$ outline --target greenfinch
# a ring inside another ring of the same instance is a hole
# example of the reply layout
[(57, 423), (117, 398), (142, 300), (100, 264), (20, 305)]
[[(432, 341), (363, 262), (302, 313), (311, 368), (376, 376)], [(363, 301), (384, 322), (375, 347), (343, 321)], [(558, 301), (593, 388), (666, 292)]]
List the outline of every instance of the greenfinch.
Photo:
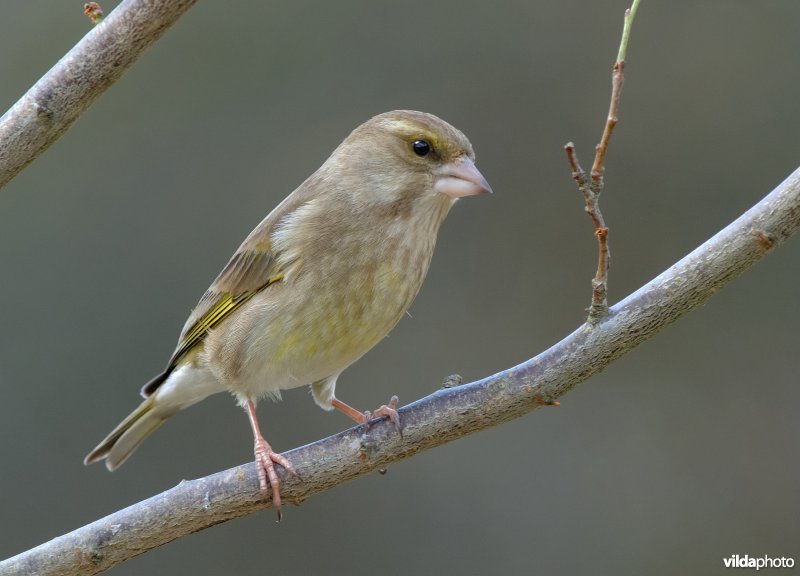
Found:
[(262, 494), (272, 491), (272, 501), (280, 519), (280, 483), (275, 464), (297, 476), (292, 463), (272, 449), (260, 432), (254, 406), (260, 398), (280, 399), (280, 391), (310, 384), (314, 401), (325, 410), (337, 409), (362, 425), (379, 416), (390, 418), (400, 430), (396, 397), (373, 413), (358, 411), (336, 398), (335, 387), (341, 373), (387, 335), (411, 305), (428, 270), (440, 225), (457, 199), (492, 191), (474, 164), (474, 150), (463, 133), (434, 115), (413, 111), (393, 111), (376, 116), (355, 129), (333, 152), (323, 165), (288, 196), (251, 232), (199, 301), (186, 322), (166, 369), (142, 388), (143, 402), (85, 457), (86, 464), (104, 459), (109, 471), (118, 468), (149, 434), (175, 413), (217, 392), (231, 392), (248, 414), (255, 441), (255, 460)]

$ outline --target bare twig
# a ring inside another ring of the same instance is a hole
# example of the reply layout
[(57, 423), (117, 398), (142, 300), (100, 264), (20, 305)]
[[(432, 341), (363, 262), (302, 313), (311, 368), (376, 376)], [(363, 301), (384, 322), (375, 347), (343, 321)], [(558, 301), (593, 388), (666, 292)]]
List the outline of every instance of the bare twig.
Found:
[[(391, 425), (375, 424), (366, 435), (360, 426), (286, 453), (304, 480), (300, 481), (288, 475), (283, 478), (283, 495), (286, 501), (301, 502), (314, 495), (416, 453), (526, 414), (540, 406), (557, 404), (554, 400), (697, 306), (800, 229), (800, 167), (789, 178), (742, 216), (666, 271), (610, 309), (604, 321), (592, 327), (586, 323), (550, 349), (517, 366), (476, 382), (439, 389), (433, 394), (400, 409), (403, 432), (402, 438)], [(0, 563), (0, 576), (29, 574), (48, 575), (97, 574), (125, 560), (180, 537), (264, 508), (253, 462), (197, 480), (183, 482), (176, 487)]]
[[(607, 239), (608, 229), (605, 225), (604, 219), (599, 207), (599, 192), (595, 192), (593, 187), (580, 164), (575, 149), (574, 143), (569, 142), (565, 147), (569, 164), (572, 170), (572, 176), (585, 200), (585, 210), (592, 220), (595, 227), (595, 235), (598, 240), (598, 263), (596, 272), (592, 282), (592, 297), (587, 322), (593, 325), (603, 318), (608, 313), (607, 294), (607, 273), (610, 255)], [(602, 176), (599, 182), (602, 189)]]
[(587, 321), (593, 326), (608, 313), (607, 292), (607, 280), (610, 261), (610, 251), (608, 245), (608, 231), (599, 204), (599, 198), (604, 186), (605, 159), (611, 137), (618, 120), (619, 103), (624, 80), (625, 57), (631, 29), (640, 0), (634, 0), (632, 5), (625, 13), (623, 31), (617, 58), (612, 70), (612, 91), (607, 118), (600, 141), (595, 148), (595, 155), (588, 181), (586, 175), (577, 158), (574, 144), (570, 141), (565, 147), (572, 174), (585, 201), (585, 210), (590, 216), (595, 227), (595, 235), (598, 240), (598, 266), (592, 282), (592, 297)]
[(623, 32), (618, 52), (617, 61), (625, 61), (626, 57), (626, 52), (629, 40), (632, 25), (639, 7), (640, 0), (633, 0), (632, 4), (630, 9), (626, 10), (624, 18)]
[(194, 4), (197, 0), (125, 0), (97, 25), (0, 118), (0, 189), (62, 135), (99, 95), (115, 82), (129, 66), (185, 12)]

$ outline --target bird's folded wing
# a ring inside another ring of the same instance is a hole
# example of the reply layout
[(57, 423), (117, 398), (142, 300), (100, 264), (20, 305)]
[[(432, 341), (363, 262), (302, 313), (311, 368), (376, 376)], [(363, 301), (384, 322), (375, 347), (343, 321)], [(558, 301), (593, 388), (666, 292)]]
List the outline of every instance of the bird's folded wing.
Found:
[(190, 316), (180, 337), (178, 345), (169, 362), (165, 372), (155, 378), (142, 389), (142, 395), (148, 397), (154, 392), (184, 357), (202, 341), (211, 329), (219, 324), (253, 296), (270, 285), (283, 280), (283, 275), (267, 240), (254, 245), (244, 244), (234, 255), (220, 274), (205, 293)]
[(179, 344), (169, 364), (175, 363), (202, 340), (206, 334), (254, 295), (268, 286), (280, 281), (283, 275), (267, 241), (262, 246), (250, 248), (244, 246), (237, 251), (217, 278), (203, 296), (190, 317), (180, 338)]

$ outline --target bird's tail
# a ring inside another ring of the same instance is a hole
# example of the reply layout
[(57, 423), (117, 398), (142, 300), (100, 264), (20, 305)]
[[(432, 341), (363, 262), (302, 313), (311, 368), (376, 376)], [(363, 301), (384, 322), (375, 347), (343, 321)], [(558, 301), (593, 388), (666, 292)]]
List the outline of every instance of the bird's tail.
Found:
[(154, 410), (154, 404), (155, 396), (149, 396), (128, 416), (95, 448), (87, 455), (83, 462), (87, 465), (105, 458), (105, 463), (108, 470), (113, 471), (121, 465), (141, 443), (144, 439), (157, 429), (171, 414), (171, 412), (165, 413), (160, 410)]

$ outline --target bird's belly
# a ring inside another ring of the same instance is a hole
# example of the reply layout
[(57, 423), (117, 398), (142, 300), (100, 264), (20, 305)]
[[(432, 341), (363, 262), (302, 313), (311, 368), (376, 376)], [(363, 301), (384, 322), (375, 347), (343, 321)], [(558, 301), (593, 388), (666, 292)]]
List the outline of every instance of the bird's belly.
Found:
[(262, 307), (262, 312), (256, 315), (259, 320), (248, 343), (246, 359), (236, 380), (236, 393), (251, 396), (278, 396), (280, 390), (306, 385), (339, 373), (359, 358), (382, 339), (394, 326), (406, 311), (417, 292), (421, 282), (387, 266), (383, 266), (369, 274), (352, 274), (332, 290), (329, 284), (301, 288), (296, 292), (310, 296), (295, 300), (281, 299), (281, 306), (266, 293), (261, 301), (253, 304)]

